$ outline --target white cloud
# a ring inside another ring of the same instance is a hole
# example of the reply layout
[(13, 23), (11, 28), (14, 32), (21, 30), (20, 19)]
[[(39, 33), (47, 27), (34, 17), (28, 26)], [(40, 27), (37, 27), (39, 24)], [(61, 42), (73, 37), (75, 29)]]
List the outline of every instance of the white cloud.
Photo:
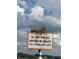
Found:
[(29, 17), (34, 20), (40, 22), (41, 22), (48, 25), (53, 26), (61, 26), (61, 20), (55, 17), (49, 15), (47, 16), (44, 15), (44, 8), (40, 6), (36, 6), (32, 8), (32, 12)]
[(40, 18), (38, 17), (43, 16), (44, 8), (43, 8), (40, 6), (34, 6), (32, 9), (32, 13), (29, 15), (35, 16), (33, 17)]
[(47, 10), (49, 10), (53, 12), (53, 16), (60, 18), (61, 18), (61, 14), (60, 16), (61, 12), (61, 2), (60, 4), (61, 0), (49, 0), (51, 1), (47, 0), (39, 0), (37, 4), (38, 5), (42, 6)]
[(24, 9), (22, 8), (19, 7), (21, 6), (17, 5), (17, 13), (25, 14), (24, 13)]
[[(61, 27), (61, 20), (57, 18), (50, 15), (46, 16), (44, 14), (44, 8), (40, 6), (35, 6), (32, 8), (32, 12), (30, 14), (26, 14), (26, 16), (27, 16), (32, 20), (36, 21), (40, 23), (46, 24), (47, 25), (57, 27), (55, 26), (60, 27)], [(18, 10), (17, 12), (21, 12), (19, 13), (24, 14), (24, 9), (19, 7), (20, 6), (16, 6), (18, 7), (17, 11)]]
[(61, 22), (60, 24), (61, 21), (55, 17), (49, 16), (44, 16), (44, 18), (43, 18), (45, 23), (46, 23), (52, 26), (61, 26)]
[(28, 4), (23, 0), (19, 1), (17, 1), (17, 4), (23, 8), (25, 9), (28, 8)]

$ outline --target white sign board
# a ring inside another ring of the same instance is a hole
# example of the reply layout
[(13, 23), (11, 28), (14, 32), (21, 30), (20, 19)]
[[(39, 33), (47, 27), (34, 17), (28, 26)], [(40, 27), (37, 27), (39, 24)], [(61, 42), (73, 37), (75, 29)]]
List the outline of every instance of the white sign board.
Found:
[(32, 33), (28, 33), (28, 48), (31, 49), (39, 49), (46, 50), (53, 49), (54, 40), (53, 39), (53, 33), (44, 33), (40, 34)]

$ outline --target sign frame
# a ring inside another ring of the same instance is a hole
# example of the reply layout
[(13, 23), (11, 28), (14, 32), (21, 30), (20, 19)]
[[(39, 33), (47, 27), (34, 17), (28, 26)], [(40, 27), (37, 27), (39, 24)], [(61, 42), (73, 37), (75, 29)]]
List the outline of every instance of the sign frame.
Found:
[[(28, 49), (33, 50), (40, 50), (38, 49), (43, 50), (52, 50), (54, 47), (54, 33), (52, 32), (48, 32), (45, 34), (52, 34), (52, 46), (51, 44), (52, 48), (51, 49), (47, 48), (49, 49), (39, 48), (29, 48), (29, 43), (28, 45), (29, 41), (29, 34), (32, 33), (32, 32), (28, 32), (27, 44)], [(43, 34), (45, 33), (40, 33)], [(33, 33), (34, 33), (35, 32), (33, 32)]]

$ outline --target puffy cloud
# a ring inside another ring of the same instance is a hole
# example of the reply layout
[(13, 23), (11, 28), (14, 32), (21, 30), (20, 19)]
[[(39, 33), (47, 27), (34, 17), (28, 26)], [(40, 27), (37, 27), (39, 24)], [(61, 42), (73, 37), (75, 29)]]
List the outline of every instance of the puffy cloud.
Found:
[[(35, 6), (30, 9), (31, 11), (31, 13), (30, 14), (26, 14), (26, 16), (23, 16), (25, 19), (26, 20), (29, 18), (31, 20), (32, 20), (32, 23), (33, 23), (34, 20), (35, 21), (38, 23), (44, 24), (48, 26), (56, 27), (60, 28), (61, 26), (61, 20), (58, 18), (54, 17), (50, 15), (45, 16), (44, 11), (46, 10), (42, 7), (37, 5)], [(21, 12), (23, 14), (25, 10), (19, 7), (18, 9), (20, 13)], [(26, 23), (25, 27), (26, 26), (28, 22), (26, 21)], [(27, 9), (26, 12), (28, 12)], [(23, 18), (22, 22), (24, 20)], [(25, 24), (24, 22), (23, 24)], [(32, 26), (33, 24), (31, 24)], [(21, 24), (21, 26), (22, 26), (22, 25)]]
[(53, 13), (51, 15), (56, 17), (61, 18), (60, 13), (61, 15), (61, 2), (60, 4), (61, 0), (49, 0), (51, 1), (47, 0), (43, 1), (45, 0), (39, 0), (37, 4), (35, 5), (39, 5), (44, 7), (46, 11), (47, 10), (49, 10)]
[(22, 15), (19, 13), (17, 15), (17, 25), (18, 29), (25, 29), (25, 30), (29, 28), (31, 29), (32, 28), (42, 26), (46, 26), (44, 27), (48, 28), (48, 31), (52, 30), (50, 31), (54, 32), (58, 31), (56, 32), (60, 31), (61, 27), (61, 22), (60, 24), (61, 20), (57, 18), (50, 15), (46, 16), (44, 14), (44, 8), (40, 6), (35, 6), (32, 8), (32, 12), (30, 14), (26, 14)]
[(17, 13), (25, 14), (24, 13), (24, 9), (22, 8), (19, 7), (21, 6), (17, 5)]
[(22, 8), (27, 9), (28, 8), (28, 4), (23, 0), (21, 0), (16, 3)]
[(57, 18), (50, 15), (45, 16), (44, 14), (44, 10), (45, 11), (43, 7), (39, 6), (36, 6), (32, 8), (32, 12), (29, 17), (33, 20), (37, 21), (38, 22), (39, 22), (50, 25), (51, 26), (59, 26), (60, 28), (61, 24), (60, 21), (61, 23), (61, 20)]
[(43, 16), (44, 8), (43, 8), (40, 6), (34, 6), (32, 9), (32, 13), (29, 15), (35, 16), (33, 17), (40, 18), (38, 17)]
[(61, 22), (60, 24), (61, 21), (55, 17), (49, 16), (44, 16), (43, 18), (44, 20), (42, 21), (51, 26), (61, 26)]

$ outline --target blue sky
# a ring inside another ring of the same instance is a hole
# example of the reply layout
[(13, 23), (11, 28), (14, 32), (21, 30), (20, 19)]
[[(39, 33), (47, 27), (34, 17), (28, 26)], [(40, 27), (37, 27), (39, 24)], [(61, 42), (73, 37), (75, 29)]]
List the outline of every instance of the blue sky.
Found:
[[(27, 32), (31, 32), (29, 31), (33, 28), (38, 28), (42, 26), (45, 26), (49, 32), (54, 32), (56, 36), (57, 35), (60, 33), (61, 33), (61, 5), (60, 0), (17, 0), (17, 42), (18, 42), (17, 46), (18, 44), (17, 49), (18, 52), (29, 53), (30, 54), (30, 50), (28, 50), (27, 45), (26, 41), (27, 43)], [(61, 54), (61, 46), (58, 45), (58, 43), (54, 43), (54, 49), (50, 51), (43, 51), (43, 54), (47, 54), (51, 55), (60, 56)], [(31, 53), (33, 54), (37, 53), (37, 51), (32, 51)]]

